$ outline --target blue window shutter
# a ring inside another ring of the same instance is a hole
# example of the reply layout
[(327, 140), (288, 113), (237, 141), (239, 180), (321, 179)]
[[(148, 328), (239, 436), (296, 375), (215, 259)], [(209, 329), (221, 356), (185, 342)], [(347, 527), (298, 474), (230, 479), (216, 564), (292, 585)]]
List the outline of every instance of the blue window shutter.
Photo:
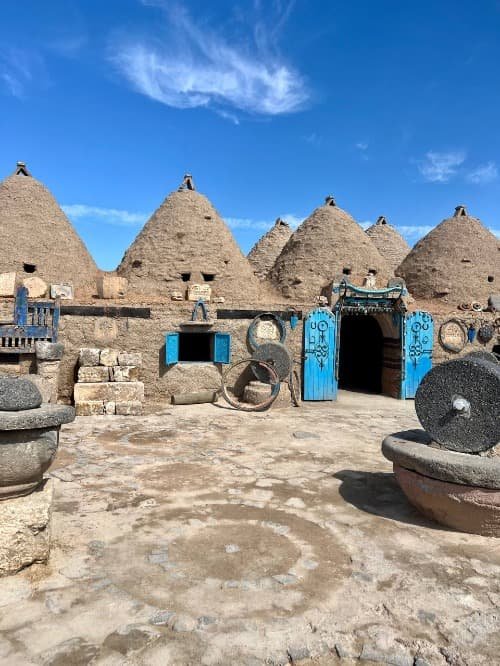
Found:
[(231, 359), (231, 335), (228, 333), (214, 333), (214, 350), (213, 359), (215, 363), (229, 364)]
[(167, 333), (165, 336), (165, 361), (167, 365), (171, 365), (177, 363), (179, 359), (179, 333)]

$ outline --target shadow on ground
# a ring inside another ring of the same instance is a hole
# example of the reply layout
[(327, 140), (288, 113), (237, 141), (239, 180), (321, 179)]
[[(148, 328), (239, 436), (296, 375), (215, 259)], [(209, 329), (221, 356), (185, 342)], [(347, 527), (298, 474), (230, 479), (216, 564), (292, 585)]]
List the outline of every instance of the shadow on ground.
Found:
[(343, 483), (339, 488), (339, 493), (346, 502), (365, 512), (412, 525), (440, 530), (446, 530), (446, 528), (431, 521), (422, 516), (408, 501), (399, 486), (393, 473), (375, 472), (368, 472), (356, 470), (342, 470), (332, 475)]

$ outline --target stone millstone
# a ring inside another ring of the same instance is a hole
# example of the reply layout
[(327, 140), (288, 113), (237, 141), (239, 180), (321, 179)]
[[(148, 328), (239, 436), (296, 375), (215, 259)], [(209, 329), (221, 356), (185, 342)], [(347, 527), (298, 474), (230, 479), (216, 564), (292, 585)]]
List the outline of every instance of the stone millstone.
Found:
[(34, 409), (39, 407), (42, 403), (42, 396), (39, 390), (33, 383), (26, 379), (8, 378), (0, 378), (0, 411), (17, 411)]
[[(279, 342), (269, 342), (258, 346), (252, 354), (252, 358), (256, 360), (263, 361), (273, 366), (277, 373), (280, 380), (284, 380), (290, 375), (292, 360), (289, 352), (285, 345)], [(262, 382), (269, 383), (269, 374), (267, 370), (257, 364), (252, 363), (251, 366), (252, 371), (256, 378)]]
[[(477, 357), (468, 357), (447, 362), (434, 367), (423, 379), (417, 391), (415, 399), (415, 409), (421, 424), (433, 439), (442, 446), (450, 450), (466, 453), (477, 453), (490, 449), (500, 441), (500, 420), (499, 416), (500, 394), (500, 365)], [(458, 411), (453, 405), (465, 401), (469, 406), (468, 410)]]

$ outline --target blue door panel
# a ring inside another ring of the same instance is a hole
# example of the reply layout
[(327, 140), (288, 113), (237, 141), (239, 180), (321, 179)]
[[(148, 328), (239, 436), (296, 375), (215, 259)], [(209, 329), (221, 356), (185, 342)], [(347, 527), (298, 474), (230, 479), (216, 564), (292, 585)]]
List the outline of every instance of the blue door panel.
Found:
[(414, 398), (419, 385), (424, 376), (432, 367), (433, 337), (433, 319), (429, 313), (421, 311), (406, 314), (403, 322), (402, 349), (403, 376), (401, 394), (402, 398)]
[(213, 359), (215, 363), (229, 364), (231, 360), (231, 335), (228, 333), (219, 333), (214, 334), (214, 350)]
[(337, 327), (335, 314), (325, 308), (319, 308), (308, 314), (304, 323), (304, 356), (303, 399), (311, 401), (335, 400), (337, 396), (337, 382), (335, 368), (336, 348), (336, 333)]
[(179, 333), (167, 333), (165, 336), (165, 361), (166, 365), (171, 365), (177, 363), (179, 358)]

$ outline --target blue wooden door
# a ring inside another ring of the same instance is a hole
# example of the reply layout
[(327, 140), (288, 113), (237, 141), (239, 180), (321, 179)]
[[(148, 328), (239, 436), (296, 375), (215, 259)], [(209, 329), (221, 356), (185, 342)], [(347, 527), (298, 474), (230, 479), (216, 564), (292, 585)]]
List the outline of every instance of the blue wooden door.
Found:
[(319, 308), (309, 313), (304, 322), (304, 348), (303, 399), (310, 401), (335, 400), (337, 395), (337, 382), (335, 368), (336, 333), (337, 329), (335, 314), (326, 308)]
[(401, 398), (413, 398), (423, 377), (432, 368), (433, 334), (433, 319), (429, 313), (421, 311), (406, 314), (403, 320), (402, 343), (402, 379)]

